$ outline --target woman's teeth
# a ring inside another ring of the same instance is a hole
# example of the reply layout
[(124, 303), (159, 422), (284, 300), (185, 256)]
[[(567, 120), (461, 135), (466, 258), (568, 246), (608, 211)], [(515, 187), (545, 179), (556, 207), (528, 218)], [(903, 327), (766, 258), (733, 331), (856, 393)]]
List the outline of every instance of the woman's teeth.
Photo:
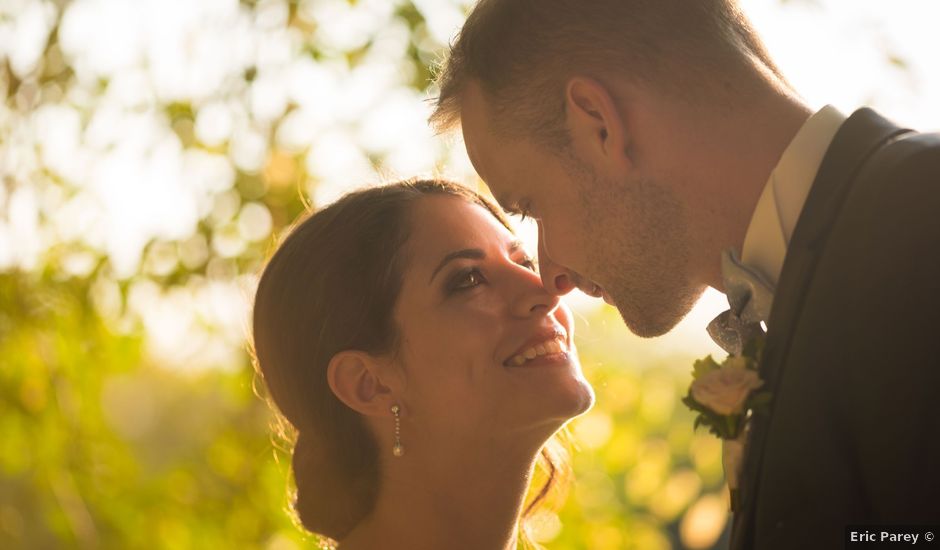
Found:
[(563, 340), (559, 339), (551, 339), (533, 346), (516, 355), (506, 362), (510, 365), (519, 366), (536, 357), (550, 354), (567, 353), (567, 348)]

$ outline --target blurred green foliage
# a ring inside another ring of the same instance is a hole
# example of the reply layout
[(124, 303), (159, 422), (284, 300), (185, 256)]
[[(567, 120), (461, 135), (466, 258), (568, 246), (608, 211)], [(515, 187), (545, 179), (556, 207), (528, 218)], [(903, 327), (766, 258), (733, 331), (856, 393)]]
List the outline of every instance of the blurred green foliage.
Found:
[[(215, 316), (200, 312), (192, 326), (207, 333), (205, 344), (222, 342), (235, 351), (191, 368), (161, 360), (153, 350), (152, 311), (135, 307), (135, 289), (167, 294), (180, 290), (183, 304), (204, 289), (257, 272), (275, 234), (305, 210), (322, 179), (310, 170), (309, 147), (289, 147), (278, 141), (279, 129), (303, 107), (289, 101), (265, 119), (247, 107), (246, 124), (265, 140), (260, 167), (241, 166), (231, 140), (200, 141), (199, 114), (214, 100), (246, 106), (270, 67), (248, 62), (208, 96), (152, 93), (158, 83), (150, 81), (126, 111), (150, 110), (182, 151), (225, 160), (233, 175), (229, 183), (210, 188), (193, 229), (183, 236), (149, 236), (131, 273), (117, 269), (111, 251), (87, 232), (66, 235), (56, 224), (71, 203), (88, 192), (88, 182), (54, 165), (34, 136), (22, 134), (37, 113), (50, 106), (75, 112), (81, 132), (86, 132), (115, 93), (116, 75), (88, 76), (82, 67), (86, 60), (62, 47), (58, 34), (64, 15), (76, 2), (39, 2), (49, 22), (34, 63), (0, 59), (0, 92), (5, 98), (0, 125), (0, 143), (8, 170), (0, 181), (0, 220), (14, 221), (13, 196), (36, 196), (35, 231), (44, 236), (35, 255), (6, 264), (0, 279), (0, 548), (293, 548), (314, 546), (317, 542), (294, 525), (288, 513), (289, 457), (271, 435), (271, 413), (254, 391), (254, 375), (243, 340), (228, 341)], [(629, 364), (615, 343), (626, 331), (614, 312), (604, 308), (581, 318), (581, 358), (598, 394), (597, 408), (572, 426), (578, 449), (573, 458), (575, 481), (561, 510), (544, 510), (531, 522), (532, 535), (551, 549), (698, 548), (720, 547), (727, 516), (722, 488), (719, 445), (711, 437), (691, 432), (692, 415), (679, 402), (689, 378), (683, 366)], [(344, 49), (321, 41), (316, 30), (331, 23), (309, 13), (322, 2), (242, 1), (236, 10), (260, 29), (287, 33), (290, 55), (342, 73), (369, 61), (385, 45), (376, 32)], [(430, 66), (445, 45), (428, 30), (428, 2), (396, 1), (379, 28), (396, 25), (409, 33), (393, 88), (425, 91), (430, 84)], [(260, 237), (245, 229), (246, 205), (261, 205), (271, 218), (268, 230)], [(0, 15), (0, 24), (11, 24), (29, 2), (14, 3)], [(380, 171), (388, 152), (363, 146), (367, 158)], [(462, 11), (466, 2), (445, 2)]]
[(286, 464), (268, 434), (269, 412), (252, 391), (252, 371), (245, 367), (230, 372), (211, 370), (192, 374), (166, 371), (148, 362), (142, 354), (142, 335), (114, 333), (96, 313), (88, 300), (89, 281), (15, 272), (0, 275), (0, 490), (0, 548), (177, 548), (278, 547), (303, 538), (285, 513)]

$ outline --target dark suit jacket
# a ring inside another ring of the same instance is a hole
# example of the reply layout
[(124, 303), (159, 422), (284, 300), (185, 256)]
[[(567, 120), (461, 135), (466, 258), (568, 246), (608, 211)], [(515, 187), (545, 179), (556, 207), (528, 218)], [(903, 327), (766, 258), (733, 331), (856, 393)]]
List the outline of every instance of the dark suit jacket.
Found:
[(775, 397), (769, 413), (754, 418), (741, 484), (741, 506), (734, 519), (731, 549), (843, 549), (846, 524), (940, 524), (940, 240), (940, 135), (925, 135), (900, 129), (867, 108), (854, 113), (839, 130), (824, 159), (793, 234), (776, 291), (760, 372)]

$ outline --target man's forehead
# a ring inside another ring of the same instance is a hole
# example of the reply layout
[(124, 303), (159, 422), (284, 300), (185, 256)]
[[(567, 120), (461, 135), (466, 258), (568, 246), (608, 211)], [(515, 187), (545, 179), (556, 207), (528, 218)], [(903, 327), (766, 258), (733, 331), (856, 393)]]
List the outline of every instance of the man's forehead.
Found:
[(511, 194), (512, 189), (506, 189), (505, 185), (511, 185), (515, 178), (511, 176), (512, 167), (505, 162), (512, 160), (505, 157), (506, 143), (496, 137), (489, 120), (490, 112), (482, 87), (477, 81), (471, 80), (467, 85), (462, 95), (461, 108), (461, 126), (468, 158), (479, 176), (487, 185), (498, 204), (505, 208), (512, 206), (514, 199)]
[(461, 109), (461, 128), (466, 148), (471, 161), (476, 165), (480, 162), (481, 148), (485, 147), (487, 139), (491, 134), (486, 114), (487, 115), (481, 92), (470, 83), (462, 96)]
[(466, 84), (461, 93), (460, 99), (461, 121), (464, 125), (467, 120), (476, 121), (480, 120), (485, 121), (489, 111), (488, 105), (485, 100), (483, 89), (479, 82), (474, 79), (470, 79)]

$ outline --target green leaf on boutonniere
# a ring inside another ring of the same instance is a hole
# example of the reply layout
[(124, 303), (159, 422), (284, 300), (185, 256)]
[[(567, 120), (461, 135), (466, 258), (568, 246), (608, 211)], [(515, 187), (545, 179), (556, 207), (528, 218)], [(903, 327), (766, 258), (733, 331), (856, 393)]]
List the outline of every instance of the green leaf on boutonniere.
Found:
[(770, 404), (772, 400), (772, 392), (768, 391), (758, 391), (760, 392), (755, 392), (750, 395), (747, 402), (747, 407), (756, 412), (763, 412)]
[(696, 379), (712, 371), (720, 369), (720, 365), (710, 355), (706, 357), (695, 361), (693, 365), (693, 379)]
[(756, 363), (760, 358), (763, 351), (766, 338), (764, 334), (758, 334), (748, 339), (744, 344), (742, 350), (742, 356), (752, 359)]
[(690, 409), (696, 412), (703, 413), (707, 413), (708, 409), (699, 404), (692, 396), (690, 391), (687, 396), (682, 399), (682, 403), (683, 403)]
[(697, 429), (701, 426), (707, 427), (709, 432), (722, 439), (734, 439), (738, 434), (742, 425), (743, 419), (743, 415), (720, 415), (698, 402), (693, 398), (691, 392), (681, 400), (689, 409), (699, 413), (694, 420), (693, 430)]

